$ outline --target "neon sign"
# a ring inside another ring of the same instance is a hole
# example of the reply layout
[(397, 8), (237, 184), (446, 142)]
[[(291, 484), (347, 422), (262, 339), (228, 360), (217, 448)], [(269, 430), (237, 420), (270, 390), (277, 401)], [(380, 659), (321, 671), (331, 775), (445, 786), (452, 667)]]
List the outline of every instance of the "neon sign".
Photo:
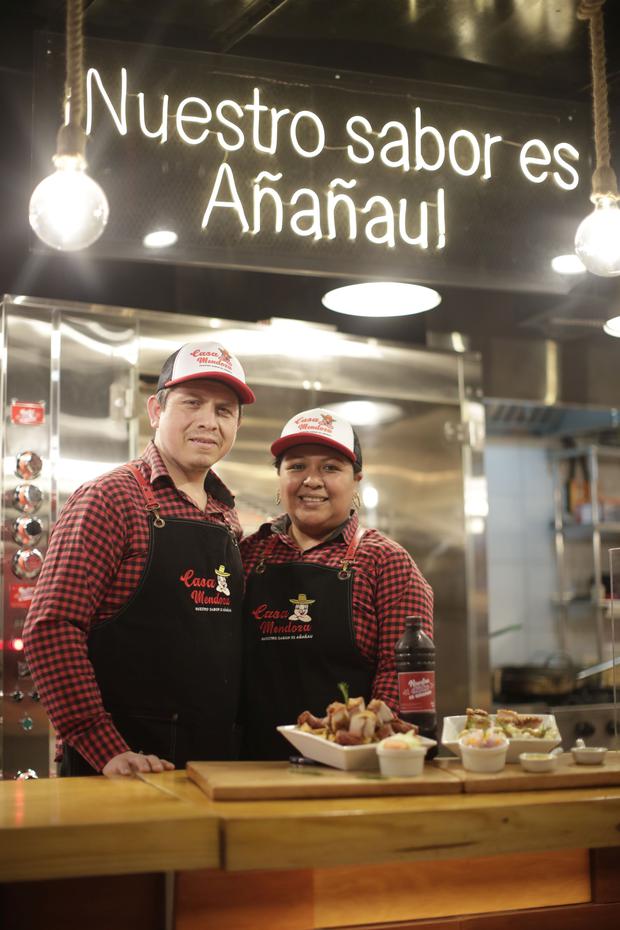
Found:
[[(493, 99), (467, 92), (458, 100), (453, 89), (424, 88), (402, 81), (392, 94), (375, 78), (336, 75), (321, 70), (158, 49), (156, 58), (132, 66), (131, 46), (91, 40), (86, 85), (86, 131), (89, 136), (89, 161), (106, 174), (105, 185), (112, 205), (110, 227), (94, 251), (115, 254), (131, 257), (330, 272), (409, 276), (418, 280), (465, 276), (473, 261), (493, 274), (499, 271), (492, 254), (502, 248), (503, 273), (515, 271), (514, 249), (523, 250), (520, 211), (547, 210), (554, 219), (571, 209), (582, 174), (586, 173), (575, 116), (565, 104), (538, 107), (539, 112), (511, 112), (509, 98)], [(141, 241), (162, 215), (179, 238), (169, 251), (146, 255)], [(60, 47), (57, 37), (47, 37), (45, 68), (53, 70)], [(499, 219), (502, 229), (490, 236), (491, 223)], [(132, 196), (137, 216), (128, 215)], [(480, 253), (485, 239), (488, 257)]]

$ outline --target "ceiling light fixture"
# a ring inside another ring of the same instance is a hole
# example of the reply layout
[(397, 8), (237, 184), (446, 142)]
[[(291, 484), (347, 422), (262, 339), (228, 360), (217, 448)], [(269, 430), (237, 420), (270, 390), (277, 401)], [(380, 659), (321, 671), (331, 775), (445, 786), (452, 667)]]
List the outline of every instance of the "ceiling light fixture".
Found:
[(577, 12), (578, 18), (589, 21), (592, 81), (593, 118), (596, 165), (592, 178), (592, 193), (590, 198), (596, 208), (578, 227), (575, 239), (575, 251), (589, 271), (600, 276), (610, 277), (620, 275), (620, 211), (618, 207), (619, 196), (616, 176), (611, 166), (606, 70), (605, 61), (605, 39), (602, 6), (606, 0), (581, 0)]
[(154, 230), (143, 237), (143, 245), (147, 248), (152, 249), (165, 248), (174, 245), (178, 240), (178, 235), (172, 230)]
[(620, 315), (615, 317), (611, 318), (604, 324), (603, 329), (606, 334), (620, 339)]
[(386, 317), (411, 315), (425, 312), (434, 308), (441, 302), (441, 296), (433, 289), (419, 285), (395, 282), (370, 282), (344, 286), (327, 292), (322, 299), (323, 305), (332, 311), (347, 315), (371, 317)]
[(575, 253), (555, 256), (551, 261), (551, 268), (557, 273), (567, 275), (576, 275), (584, 273), (587, 269), (581, 260)]
[(88, 247), (99, 238), (108, 221), (109, 207), (105, 194), (98, 184), (86, 174), (87, 163), (85, 158), (86, 136), (82, 126), (83, 106), (83, 0), (66, 0), (66, 61), (64, 103), (63, 109), (65, 121), (58, 132), (56, 153), (52, 159), (56, 171), (38, 184), (31, 197), (29, 208), (29, 222), (36, 234), (47, 246), (64, 251), (74, 251)]

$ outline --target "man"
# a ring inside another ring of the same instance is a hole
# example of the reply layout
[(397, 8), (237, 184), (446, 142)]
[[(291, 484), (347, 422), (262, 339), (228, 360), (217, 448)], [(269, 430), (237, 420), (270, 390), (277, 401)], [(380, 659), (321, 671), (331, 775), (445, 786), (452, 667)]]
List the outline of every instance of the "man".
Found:
[[(234, 756), (234, 732), (239, 690), (243, 577), (238, 547), (241, 530), (230, 492), (210, 469), (231, 449), (236, 436), (242, 404), (255, 402), (239, 361), (216, 342), (185, 344), (164, 363), (155, 394), (148, 398), (147, 409), (155, 434), (141, 458), (82, 485), (69, 499), (53, 531), (24, 631), (26, 656), (40, 697), (63, 744), (60, 775), (129, 775), (136, 771), (161, 771), (185, 765), (188, 759), (225, 759)], [(218, 589), (218, 578), (225, 572), (228, 593)]]

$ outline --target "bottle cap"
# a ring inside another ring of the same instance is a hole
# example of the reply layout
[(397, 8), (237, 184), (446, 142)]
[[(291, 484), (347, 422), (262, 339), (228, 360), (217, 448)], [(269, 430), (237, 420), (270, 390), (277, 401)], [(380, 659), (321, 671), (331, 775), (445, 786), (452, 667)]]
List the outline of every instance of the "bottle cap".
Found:
[(423, 622), (423, 618), (417, 615), (413, 615), (405, 618), (405, 626), (408, 628), (422, 628)]

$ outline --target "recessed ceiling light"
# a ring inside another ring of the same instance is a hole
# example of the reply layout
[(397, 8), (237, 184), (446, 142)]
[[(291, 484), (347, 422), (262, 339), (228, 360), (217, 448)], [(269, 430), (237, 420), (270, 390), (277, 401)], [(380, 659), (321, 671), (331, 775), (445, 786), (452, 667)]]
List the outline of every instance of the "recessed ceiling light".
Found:
[(615, 337), (620, 338), (620, 316), (617, 316), (608, 320), (607, 320), (603, 327), (604, 332), (609, 335)]
[(371, 426), (396, 420), (404, 414), (401, 407), (395, 404), (383, 401), (356, 400), (329, 404), (328, 410), (340, 415), (354, 426)]
[(323, 305), (332, 311), (348, 315), (374, 317), (387, 317), (413, 315), (431, 310), (441, 302), (441, 296), (433, 289), (419, 285), (394, 282), (368, 282), (341, 287), (327, 292), (322, 299)]
[(580, 258), (575, 254), (558, 255), (552, 259), (551, 264), (552, 269), (559, 274), (572, 275), (585, 273), (586, 268)]
[(176, 243), (178, 239), (178, 235), (173, 230), (156, 230), (146, 235), (143, 240), (144, 246), (148, 248), (163, 248), (168, 247)]

